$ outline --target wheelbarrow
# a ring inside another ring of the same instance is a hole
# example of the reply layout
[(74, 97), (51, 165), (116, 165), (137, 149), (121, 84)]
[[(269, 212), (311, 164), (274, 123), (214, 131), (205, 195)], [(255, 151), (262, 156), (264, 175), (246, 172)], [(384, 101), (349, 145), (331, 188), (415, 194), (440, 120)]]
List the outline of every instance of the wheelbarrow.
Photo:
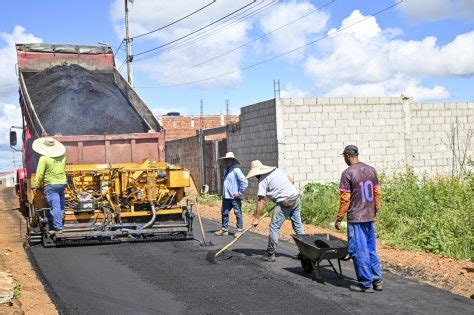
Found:
[[(338, 278), (342, 279), (343, 277), (341, 266), (341, 260), (346, 261), (351, 259), (349, 255), (348, 255), (347, 242), (329, 234), (301, 234), (292, 236), (300, 252), (298, 258), (301, 262), (302, 267), (305, 272), (311, 272), (314, 280), (319, 282), (323, 282), (320, 271), (320, 267), (332, 267), (333, 270)], [(330, 260), (333, 260), (337, 259), (338, 267), (338, 271)], [(321, 265), (322, 260), (327, 260), (328, 265)]]

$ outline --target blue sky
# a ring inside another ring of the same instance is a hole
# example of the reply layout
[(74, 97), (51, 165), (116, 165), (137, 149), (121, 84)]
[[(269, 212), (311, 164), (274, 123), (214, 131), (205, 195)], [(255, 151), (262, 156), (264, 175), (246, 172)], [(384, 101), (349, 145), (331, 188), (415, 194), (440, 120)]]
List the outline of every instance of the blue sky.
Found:
[[(269, 5), (262, 13), (197, 42), (193, 45), (154, 56), (134, 63), (135, 87), (146, 103), (158, 114), (170, 111), (178, 111), (188, 114), (199, 114), (199, 101), (204, 98), (205, 114), (217, 114), (224, 111), (224, 99), (230, 99), (232, 113), (238, 113), (240, 107), (273, 97), (273, 78), (281, 81), (282, 97), (361, 96), (381, 96), (409, 94), (419, 101), (472, 101), (474, 97), (474, 0), (406, 0), (400, 5), (346, 30), (290, 55), (242, 72), (238, 69), (272, 57), (305, 43), (325, 36), (329, 31), (365, 18), (372, 13), (395, 3), (394, 0), (369, 1), (339, 0), (307, 1), (301, 0), (283, 1), (258, 0), (247, 9), (254, 10)], [(0, 68), (0, 116), (1, 130), (0, 153), (10, 155), (6, 143), (8, 126), (16, 121), (18, 112), (16, 85), (6, 85), (16, 82), (14, 66), (16, 62), (12, 46), (15, 41), (42, 41), (47, 43), (94, 44), (101, 40), (117, 48), (123, 37), (123, 0), (101, 0), (63, 1), (44, 0), (40, 1), (4, 1), (0, 15)], [(131, 34), (135, 35), (163, 25), (212, 1), (183, 1), (136, 0), (130, 7)], [(133, 42), (134, 54), (165, 43), (219, 18), (252, 0), (219, 0), (207, 9), (171, 27)], [(264, 38), (203, 66), (189, 70), (190, 66), (232, 49), (294, 20), (322, 5), (327, 7)], [(177, 87), (166, 86), (215, 76), (228, 72), (235, 72), (231, 75), (199, 83)], [(117, 65), (121, 64), (125, 54), (119, 51)], [(0, 170), (6, 164), (0, 161)]]

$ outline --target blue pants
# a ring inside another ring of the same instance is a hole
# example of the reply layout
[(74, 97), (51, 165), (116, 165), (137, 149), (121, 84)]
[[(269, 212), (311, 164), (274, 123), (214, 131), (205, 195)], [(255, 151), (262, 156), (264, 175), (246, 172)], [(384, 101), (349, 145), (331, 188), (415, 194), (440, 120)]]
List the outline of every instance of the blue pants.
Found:
[(381, 270), (376, 250), (376, 237), (374, 225), (374, 222), (354, 223), (348, 222), (348, 250), (353, 261), (355, 270), (359, 285), (367, 288), (372, 286), (373, 282), (382, 280)]
[(66, 185), (64, 184), (52, 184), (44, 186), (44, 192), (47, 200), (50, 207), (50, 213), (53, 221), (52, 227), (54, 230), (58, 230), (62, 229), (62, 213), (65, 207), (65, 199), (64, 192)]
[(229, 216), (231, 209), (233, 209), (236, 217), (237, 224), (237, 228), (239, 231), (243, 229), (243, 220), (241, 206), (241, 199), (223, 199), (222, 202), (221, 215), (222, 213), (222, 230), (226, 231), (228, 230)]
[(268, 254), (273, 254), (275, 253), (279, 238), (279, 232), (286, 218), (289, 218), (291, 221), (293, 229), (296, 234), (304, 234), (304, 230), (301, 218), (300, 198), (299, 197), (292, 206), (288, 207), (284, 207), (280, 205), (277, 205), (274, 210), (270, 224), (270, 230), (267, 251)]

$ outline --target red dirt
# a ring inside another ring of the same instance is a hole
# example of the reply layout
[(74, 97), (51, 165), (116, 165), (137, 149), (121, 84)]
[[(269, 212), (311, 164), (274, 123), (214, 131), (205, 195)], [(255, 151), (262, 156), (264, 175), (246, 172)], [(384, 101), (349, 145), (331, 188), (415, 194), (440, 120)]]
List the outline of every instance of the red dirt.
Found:
[[(6, 268), (12, 275), (17, 283), (21, 285), (21, 295), (19, 300), (14, 300), (12, 305), (0, 308), (0, 314), (58, 314), (56, 308), (50, 299), (31, 264), (23, 247), (24, 240), (24, 236), (20, 234), (20, 220), (23, 220), (18, 210), (18, 202), (13, 190), (11, 189), (0, 188), (0, 248), (1, 258)], [(25, 229), (24, 220), (22, 225), (22, 232), (24, 235)]]
[[(393, 273), (417, 280), (451, 292), (462, 296), (471, 297), (474, 292), (474, 263), (468, 260), (456, 260), (452, 258), (429, 253), (420, 252), (416, 252), (391, 248), (378, 241), (377, 245), (379, 257), (385, 268), (389, 270)], [(221, 218), (220, 209), (219, 205), (210, 206), (202, 204), (199, 208), (201, 215), (212, 220), (220, 222)], [(313, 225), (304, 224), (305, 233), (311, 234), (320, 233), (328, 233), (336, 236), (340, 238), (347, 239), (346, 234), (333, 230), (321, 228)], [(293, 231), (290, 221), (286, 220), (279, 235), (283, 239), (293, 242), (291, 235)], [(270, 218), (263, 218), (261, 222), (254, 230), (254, 232), (268, 236)], [(250, 220), (251, 215), (244, 213), (244, 227)], [(231, 225), (235, 226), (235, 216), (230, 216)]]

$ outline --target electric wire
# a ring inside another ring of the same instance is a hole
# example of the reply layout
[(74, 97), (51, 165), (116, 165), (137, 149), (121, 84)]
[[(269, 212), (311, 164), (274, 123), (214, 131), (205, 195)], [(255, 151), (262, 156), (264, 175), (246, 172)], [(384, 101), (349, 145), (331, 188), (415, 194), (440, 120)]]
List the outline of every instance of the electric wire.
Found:
[[(274, 0), (255, 10), (243, 16), (238, 19), (232, 20), (232, 18), (205, 31), (194, 35), (180, 42), (155, 52), (149, 54), (140, 58), (133, 60), (136, 61), (140, 61), (157, 55), (166, 52), (190, 46), (196, 43), (200, 40), (210, 37), (240, 22), (248, 19), (265, 11), (278, 4), (278, 1)], [(257, 7), (266, 1), (261, 1), (260, 3), (251, 8), (247, 8), (247, 9), (235, 15), (233, 18), (237, 17)]]
[(405, 0), (401, 0), (393, 4), (375, 12), (355, 22), (336, 30), (336, 31), (329, 33), (312, 41), (308, 42), (303, 45), (287, 51), (267, 59), (258, 62), (241, 68), (213, 76), (198, 80), (185, 82), (176, 84), (165, 85), (161, 86), (137, 87), (138, 88), (164, 88), (184, 86), (204, 82), (222, 77), (242, 71), (244, 71), (266, 63), (290, 54), (296, 51), (338, 34), (363, 22), (367, 20), (391, 9), (401, 4)]
[(16, 82), (14, 83), (9, 83), (0, 85), (0, 87), (2, 87), (15, 85), (19, 84)]
[(163, 26), (147, 32), (142, 34), (137, 35), (130, 37), (131, 40), (145, 36), (164, 29), (181, 21), (203, 10), (216, 2), (216, 0), (213, 0), (213, 1), (202, 7), (192, 12), (181, 18), (167, 24)]
[(114, 54), (114, 56), (117, 55), (118, 52), (122, 46), (125, 40), (126, 39), (122, 39), (122, 40), (119, 45)]
[(336, 0), (331, 0), (333, 1), (328, 2), (321, 6), (291, 21), (260, 36), (241, 45), (220, 54), (207, 59), (199, 63), (193, 65), (182, 70), (177, 72), (173, 72), (172, 74), (161, 77), (161, 79), (176, 75), (197, 67), (215, 60), (223, 56), (227, 55), (244, 47), (259, 40), (280, 30), (297, 22), (310, 15), (320, 11), (324, 8), (328, 6), (333, 4)]
[(126, 60), (124, 60), (121, 64), (118, 69), (119, 73), (123, 68), (123, 67), (125, 64)]
[(244, 6), (208, 24), (200, 28), (180, 37), (156, 47), (146, 50), (136, 54), (134, 54), (134, 56), (138, 56), (143, 55), (167, 46), (179, 41), (192, 35), (196, 33), (225, 19), (230, 16), (231, 16), (256, 2), (256, 0), (252, 0), (252, 2), (250, 2)]

